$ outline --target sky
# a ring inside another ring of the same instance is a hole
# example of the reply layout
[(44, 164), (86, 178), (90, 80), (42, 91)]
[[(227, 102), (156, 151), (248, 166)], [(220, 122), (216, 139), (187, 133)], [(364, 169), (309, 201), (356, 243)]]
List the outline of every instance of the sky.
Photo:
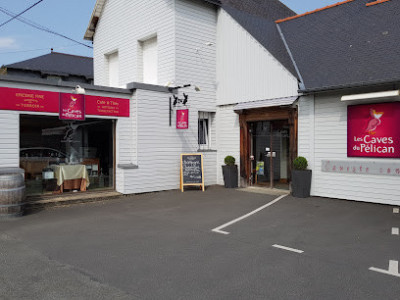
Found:
[[(89, 48), (71, 41), (46, 32), (40, 31), (23, 23), (16, 19), (2, 26), (2, 24), (11, 18), (3, 12), (5, 11), (17, 14), (23, 11), (40, 0), (0, 0), (0, 66), (17, 62), (50, 53), (52, 47), (57, 52), (67, 53), (77, 55), (92, 57), (93, 51)], [(95, 4), (96, 0), (44, 0), (20, 16), (28, 21), (46, 28), (75, 40), (91, 47), (91, 42), (82, 40), (89, 22), (90, 17)], [(299, 14), (329, 5), (337, 2), (340, 0), (280, 0), (286, 5)], [(145, 0), (130, 0), (133, 1), (147, 1)]]

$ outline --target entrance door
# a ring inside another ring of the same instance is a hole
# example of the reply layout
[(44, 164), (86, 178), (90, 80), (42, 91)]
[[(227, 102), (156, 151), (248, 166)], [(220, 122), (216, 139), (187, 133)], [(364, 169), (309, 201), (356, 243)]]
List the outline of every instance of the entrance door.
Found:
[(250, 170), (252, 170), (250, 178), (250, 184), (274, 188), (285, 189), (289, 189), (289, 158), (290, 132), (289, 125), (287, 120), (280, 120), (278, 121), (261, 121), (249, 123), (250, 139), (250, 165), (251, 163)]

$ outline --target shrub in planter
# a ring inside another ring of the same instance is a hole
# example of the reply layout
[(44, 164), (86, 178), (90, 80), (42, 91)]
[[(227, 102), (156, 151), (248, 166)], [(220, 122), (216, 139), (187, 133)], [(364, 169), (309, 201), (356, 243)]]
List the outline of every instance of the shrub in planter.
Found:
[(224, 181), (224, 186), (227, 188), (237, 188), (238, 186), (238, 168), (236, 164), (235, 166), (235, 158), (232, 156), (226, 156), (224, 160), (225, 164), (222, 168)]
[(312, 171), (307, 169), (308, 165), (307, 159), (303, 157), (298, 157), (293, 161), (292, 180), (292, 196), (300, 198), (305, 198), (310, 197)]

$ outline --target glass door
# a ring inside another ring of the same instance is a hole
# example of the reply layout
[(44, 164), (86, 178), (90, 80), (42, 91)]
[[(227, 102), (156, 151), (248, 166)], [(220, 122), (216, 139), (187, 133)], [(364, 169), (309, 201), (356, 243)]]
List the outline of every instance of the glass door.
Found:
[(251, 140), (250, 151), (251, 155), (250, 159), (252, 172), (250, 178), (250, 184), (272, 188), (289, 189), (289, 132), (289, 127), (287, 119), (281, 121), (264, 121), (254, 122), (249, 124)]

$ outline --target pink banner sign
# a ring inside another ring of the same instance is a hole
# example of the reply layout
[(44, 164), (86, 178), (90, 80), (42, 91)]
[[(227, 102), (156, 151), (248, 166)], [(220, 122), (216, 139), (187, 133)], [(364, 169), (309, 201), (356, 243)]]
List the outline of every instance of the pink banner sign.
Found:
[[(59, 113), (61, 119), (83, 120), (86, 115), (106, 116), (117, 117), (130, 117), (130, 99), (96, 96), (71, 94), (66, 94), (55, 92), (0, 87), (0, 110), (28, 111), (35, 112)], [(77, 99), (75, 102), (73, 99)]]
[(372, 104), (348, 106), (348, 113), (347, 118), (348, 122), (347, 151), (348, 157), (366, 157), (389, 158), (400, 158), (400, 126), (397, 124), (400, 119), (400, 103), (379, 103), (377, 104)]
[(12, 88), (0, 87), (0, 110), (28, 111), (37, 112), (41, 112), (58, 113), (59, 109), (59, 94), (52, 92), (36, 90), (32, 90)]
[(62, 120), (85, 120), (85, 106), (84, 95), (76, 94), (69, 94), (61, 93), (60, 96), (60, 105), (59, 118)]
[(85, 96), (86, 106), (86, 114), (89, 115), (110, 116), (123, 117), (130, 117), (130, 106), (129, 99), (115, 98), (104, 97), (98, 96)]
[(177, 113), (176, 118), (176, 129), (188, 129), (189, 127), (189, 110), (187, 109), (183, 110), (177, 110), (176, 113)]

